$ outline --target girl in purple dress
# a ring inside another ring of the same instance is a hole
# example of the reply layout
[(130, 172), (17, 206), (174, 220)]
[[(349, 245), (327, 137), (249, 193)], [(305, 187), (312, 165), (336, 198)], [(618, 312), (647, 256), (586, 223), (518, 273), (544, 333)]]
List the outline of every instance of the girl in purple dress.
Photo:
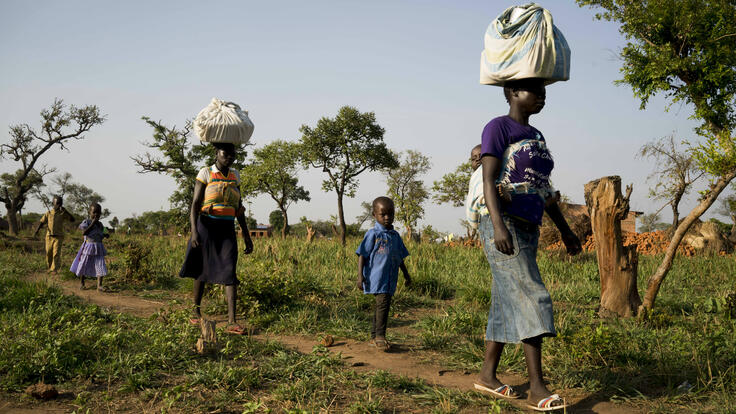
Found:
[(79, 229), (84, 231), (84, 240), (71, 266), (70, 271), (80, 277), (80, 289), (85, 289), (85, 277), (93, 277), (97, 278), (97, 290), (105, 293), (108, 289), (102, 286), (102, 279), (108, 272), (105, 261), (105, 256), (107, 252), (102, 242), (105, 237), (109, 237), (109, 235), (104, 233), (104, 226), (100, 223), (101, 207), (99, 203), (94, 203), (90, 206), (89, 213), (89, 218), (84, 220), (80, 225)]

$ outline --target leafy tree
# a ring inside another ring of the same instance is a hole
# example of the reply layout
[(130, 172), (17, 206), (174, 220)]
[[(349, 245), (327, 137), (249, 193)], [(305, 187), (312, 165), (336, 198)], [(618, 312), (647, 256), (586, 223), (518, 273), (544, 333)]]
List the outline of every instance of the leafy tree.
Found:
[(94, 126), (102, 124), (105, 119), (100, 113), (98, 107), (93, 105), (79, 108), (73, 105), (66, 107), (61, 99), (56, 99), (50, 108), (41, 111), (41, 127), (39, 131), (32, 128), (27, 124), (13, 125), (10, 128), (11, 139), (9, 143), (0, 145), (0, 158), (7, 158), (20, 163), (21, 167), (14, 174), (7, 173), (0, 175), (0, 201), (6, 206), (10, 233), (16, 235), (18, 230), (18, 225), (16, 213), (22, 210), (32, 189), (43, 183), (43, 177), (55, 170), (39, 163), (39, 159), (49, 150), (55, 146), (66, 150), (68, 142), (73, 139), (79, 140), (84, 138), (84, 134)]
[(375, 219), (373, 216), (373, 210), (371, 202), (361, 202), (361, 207), (362, 211), (360, 215), (356, 216), (356, 223), (359, 228), (367, 221), (373, 225), (375, 224)]
[[(51, 181), (55, 188), (48, 192), (42, 192), (39, 186), (32, 191), (33, 195), (41, 201), (47, 209), (51, 208), (53, 197), (57, 195), (63, 197), (65, 207), (76, 217), (83, 218), (87, 216), (90, 206), (94, 203), (104, 204), (105, 197), (97, 193), (90, 188), (82, 184), (73, 182), (71, 174), (67, 172), (54, 177)], [(110, 214), (109, 209), (103, 207), (101, 214), (101, 218), (107, 218)]]
[(109, 222), (110, 227), (112, 227), (113, 231), (120, 225), (120, 222), (117, 216), (114, 216)]
[(703, 173), (698, 171), (695, 161), (690, 153), (678, 149), (674, 139), (674, 134), (646, 144), (640, 149), (640, 156), (655, 160), (655, 170), (648, 178), (655, 181), (655, 186), (650, 189), (649, 198), (664, 200), (671, 206), (673, 216), (672, 229), (676, 229), (679, 222), (679, 205), (684, 195), (686, 195), (695, 181), (702, 177)]
[(346, 228), (343, 205), (343, 196), (354, 197), (359, 182), (357, 177), (363, 172), (397, 167), (397, 161), (383, 141), (384, 129), (377, 123), (373, 112), (362, 113), (350, 106), (340, 108), (335, 118), (322, 117), (314, 128), (304, 125), (300, 127), (303, 161), (305, 165), (320, 169), (328, 175), (328, 179), (323, 181), (322, 186), (323, 191), (335, 191), (337, 197), (339, 226), (341, 230), (341, 243), (345, 246)]
[[(147, 117), (141, 117), (153, 130), (153, 141), (143, 144), (148, 148), (154, 150), (160, 154), (147, 153), (130, 157), (139, 168), (139, 173), (156, 173), (170, 175), (176, 182), (176, 189), (169, 198), (175, 214), (176, 225), (184, 228), (188, 227), (189, 213), (192, 201), (196, 176), (201, 168), (215, 163), (215, 147), (204, 143), (190, 144), (192, 122), (187, 120), (183, 129), (179, 129), (175, 126), (169, 128), (160, 122), (153, 121)], [(236, 158), (232, 168), (242, 169), (244, 160), (247, 154), (245, 150), (236, 151)]]
[(285, 223), (283, 214), (281, 210), (273, 210), (269, 215), (269, 223), (272, 227), (274, 231), (282, 231)]
[(241, 176), (241, 187), (243, 194), (255, 194), (264, 193), (269, 195), (276, 203), (283, 216), (282, 239), (289, 233), (289, 227), (287, 211), (291, 204), (300, 201), (310, 201), (309, 191), (305, 190), (303, 186), (299, 186), (297, 175), (299, 171), (300, 151), (298, 144), (278, 140), (253, 151), (254, 160), (243, 168)]
[(736, 194), (731, 194), (721, 200), (721, 206), (718, 212), (720, 214), (726, 216), (730, 218), (732, 222), (732, 226), (730, 232), (730, 239), (736, 237)]
[(178, 211), (171, 209), (173, 210), (146, 211), (139, 216), (135, 214), (131, 217), (124, 219), (122, 223), (122, 227), (129, 228), (132, 233), (163, 234), (171, 227), (176, 225)]
[(470, 161), (459, 165), (454, 172), (446, 174), (438, 181), (434, 181), (432, 187), (433, 195), (432, 197), (438, 204), (449, 203), (454, 207), (460, 207), (464, 206), (466, 196), (468, 192), (468, 187), (473, 170)]
[(660, 217), (659, 213), (655, 212), (655, 213), (644, 214), (638, 217), (639, 223), (639, 233), (645, 233), (664, 229), (668, 227), (668, 225), (660, 222)]
[(630, 85), (644, 109), (652, 96), (663, 94), (670, 102), (691, 104), (694, 109), (693, 118), (701, 121), (697, 131), (704, 139), (701, 143), (692, 146), (691, 150), (698, 168), (712, 177), (709, 189), (702, 193), (698, 204), (678, 225), (674, 231), (663, 260), (648, 281), (647, 290), (640, 311), (646, 312), (652, 309), (661, 284), (671, 268), (677, 248), (690, 227), (716, 200), (721, 193), (736, 176), (736, 140), (733, 134), (736, 123), (736, 52), (736, 2), (724, 0), (650, 0), (644, 1), (622, 0), (576, 0), (579, 6), (589, 6), (602, 10), (595, 17), (620, 23), (620, 31), (628, 40), (621, 52), (623, 78), (617, 82)]
[(429, 158), (417, 151), (409, 150), (405, 156), (396, 156), (399, 162), (397, 167), (385, 170), (389, 196), (393, 199), (396, 209), (396, 219), (405, 226), (408, 239), (412, 239), (418, 220), (422, 218), (424, 214), (423, 204), (430, 195), (424, 185), (424, 181), (419, 178), (430, 169), (431, 164)]

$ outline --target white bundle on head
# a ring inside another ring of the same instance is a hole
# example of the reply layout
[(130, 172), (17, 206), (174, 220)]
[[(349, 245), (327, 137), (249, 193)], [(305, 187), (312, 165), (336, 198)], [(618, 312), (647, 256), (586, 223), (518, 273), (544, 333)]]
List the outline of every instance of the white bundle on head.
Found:
[(248, 112), (243, 110), (236, 104), (232, 102), (226, 102), (213, 97), (210, 104), (199, 112), (194, 121), (194, 128), (201, 141), (213, 143), (230, 143), (238, 145), (243, 145), (248, 143), (255, 127), (248, 116)]
[(484, 37), (484, 49), (481, 54), (480, 67), (480, 84), (503, 86), (508, 81), (530, 78), (544, 78), (547, 84), (557, 81), (569, 80), (570, 64), (570, 49), (562, 33), (553, 23), (550, 12), (533, 2), (520, 6), (513, 6), (508, 8), (489, 24)]

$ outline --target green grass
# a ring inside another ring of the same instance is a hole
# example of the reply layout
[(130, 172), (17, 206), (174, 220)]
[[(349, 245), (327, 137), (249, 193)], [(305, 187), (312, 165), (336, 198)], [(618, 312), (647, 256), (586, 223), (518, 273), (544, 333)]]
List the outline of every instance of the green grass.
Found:
[[(347, 412), (378, 412), (418, 401), (448, 413), (466, 405), (497, 409), (461, 393), (452, 393), (384, 373), (357, 375), (320, 350), (303, 357), (275, 346), (231, 338), (218, 360), (204, 360), (192, 354), (193, 332), (183, 327), (184, 311), (174, 311), (150, 320), (140, 320), (81, 305), (51, 288), (21, 282), (23, 274), (44, 269), (40, 254), (22, 261), (10, 253), (0, 255), (4, 271), (0, 289), (2, 348), (13, 350), (0, 356), (0, 387), (13, 392), (40, 378), (74, 382), (83, 377), (116, 384), (118, 392), (158, 395), (153, 390), (169, 389), (166, 397), (177, 407), (195, 390), (207, 390), (213, 409), (230, 404), (224, 394), (235, 393), (239, 404), (263, 407), (317, 409), (333, 397)], [(597, 314), (600, 290), (595, 254), (588, 253), (569, 259), (554, 252), (540, 251), (538, 261), (542, 276), (553, 297), (558, 338), (546, 340), (543, 353), (545, 373), (554, 389), (574, 388), (602, 399), (633, 402), (652, 411), (669, 412), (692, 406), (694, 412), (729, 412), (726, 407), (736, 406), (736, 324), (733, 294), (736, 290), (736, 261), (733, 256), (678, 257), (659, 294), (655, 310), (645, 319), (600, 319)], [(308, 244), (302, 239), (256, 239), (254, 254), (238, 258), (239, 312), (252, 324), (273, 333), (321, 335), (326, 334), (363, 340), (368, 338), (372, 298), (354, 288), (358, 265), (354, 253), (360, 239), (349, 239), (346, 249), (327, 239)], [(400, 281), (389, 322), (389, 336), (433, 352), (431, 357), (449, 368), (477, 371), (481, 362), (492, 278), (482, 249), (410, 243), (407, 266), (415, 282), (409, 290)], [(186, 241), (183, 237), (117, 237), (107, 245), (111, 255), (109, 284), (153, 297), (188, 294), (192, 282), (178, 277)], [(506, 346), (500, 369), (525, 374), (524, 354), (518, 346)], [(639, 262), (640, 292), (660, 261), (661, 256), (641, 256)], [(205, 302), (207, 312), (225, 313), (223, 289), (209, 289)], [(694, 386), (690, 393), (681, 394), (677, 387), (686, 381)], [(64, 255), (69, 258), (77, 247), (67, 242)], [(310, 365), (292, 372), (279, 368)], [(410, 322), (404, 315), (417, 315)], [(36, 355), (26, 349), (40, 349)], [(133, 249), (141, 258), (131, 257)]]
[[(736, 290), (736, 261), (733, 256), (714, 256), (678, 257), (660, 292), (654, 312), (645, 320), (599, 319), (596, 313), (600, 289), (595, 254), (585, 253), (571, 259), (554, 252), (540, 251), (538, 261), (543, 278), (555, 301), (557, 338), (545, 341), (544, 356), (546, 374), (554, 387), (575, 388), (607, 398), (647, 400), (676, 404), (695, 402), (706, 411), (723, 404), (736, 405), (736, 346), (735, 321), (729, 314), (726, 297)], [(349, 239), (345, 250), (333, 241), (320, 240), (308, 245), (302, 238), (256, 240), (254, 255), (240, 258), (239, 267), (241, 308), (254, 324), (275, 333), (331, 334), (365, 341), (369, 328), (372, 300), (353, 288), (358, 264), (353, 253), (360, 239)], [(482, 249), (409, 243), (410, 256), (406, 263), (416, 283), (409, 290), (400, 282), (391, 313), (400, 313), (414, 309), (427, 309), (409, 333), (403, 332), (397, 336), (439, 353), (447, 366), (471, 370), (479, 369), (483, 351), (483, 336), (490, 298), (491, 275)], [(520, 347), (508, 346), (505, 351), (501, 368), (523, 374), (526, 370)], [(661, 256), (641, 256), (639, 264), (640, 290), (661, 260)], [(183, 258), (183, 239), (153, 241)], [(220, 292), (214, 291), (210, 298), (210, 311), (224, 312), (224, 301)], [(178, 262), (168, 257), (157, 265), (176, 273)], [(693, 392), (681, 396), (676, 388), (685, 381), (694, 385)]]
[[(21, 404), (34, 404), (21, 395), (25, 387), (41, 380), (73, 394), (72, 404), (77, 412), (124, 409), (131, 412), (143, 410), (213, 412), (315, 412), (328, 408), (337, 412), (404, 412), (410, 407), (446, 407), (446, 412), (495, 410), (498, 405), (476, 395), (444, 390), (383, 372), (378, 380), (373, 373), (359, 374), (345, 367), (340, 356), (330, 354), (324, 347), (317, 347), (307, 355), (286, 349), (278, 342), (261, 342), (247, 337), (220, 335), (220, 350), (215, 354), (202, 356), (194, 352), (193, 345), (198, 335), (197, 329), (187, 323), (187, 310), (177, 308), (166, 309), (146, 319), (108, 311), (62, 294), (58, 288), (24, 280), (27, 274), (44, 270), (42, 256), (27, 258), (10, 248), (0, 251), (0, 376), (0, 394)], [(262, 301), (262, 311), (267, 314), (270, 309), (288, 310), (292, 308), (284, 299), (294, 297), (299, 293), (288, 284), (272, 286), (265, 282), (261, 288), (250, 287), (252, 296), (243, 300), (252, 303)], [(128, 286), (144, 289), (157, 281), (135, 282)], [(275, 296), (273, 289), (285, 287), (289, 295)]]

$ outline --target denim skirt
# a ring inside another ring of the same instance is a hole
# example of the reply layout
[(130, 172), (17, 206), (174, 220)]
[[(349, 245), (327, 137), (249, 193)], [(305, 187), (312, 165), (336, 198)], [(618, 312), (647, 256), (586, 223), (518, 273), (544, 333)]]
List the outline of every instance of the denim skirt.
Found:
[(513, 240), (514, 252), (509, 256), (497, 250), (494, 243), (494, 230), (489, 215), (483, 215), (480, 220), (479, 232), (487, 259), (491, 267), (492, 279), (491, 304), (486, 331), (486, 340), (505, 343), (518, 343), (525, 339), (541, 336), (557, 336), (554, 326), (552, 301), (548, 291), (542, 281), (536, 260), (539, 232), (537, 226), (526, 226), (504, 216), (504, 222)]

